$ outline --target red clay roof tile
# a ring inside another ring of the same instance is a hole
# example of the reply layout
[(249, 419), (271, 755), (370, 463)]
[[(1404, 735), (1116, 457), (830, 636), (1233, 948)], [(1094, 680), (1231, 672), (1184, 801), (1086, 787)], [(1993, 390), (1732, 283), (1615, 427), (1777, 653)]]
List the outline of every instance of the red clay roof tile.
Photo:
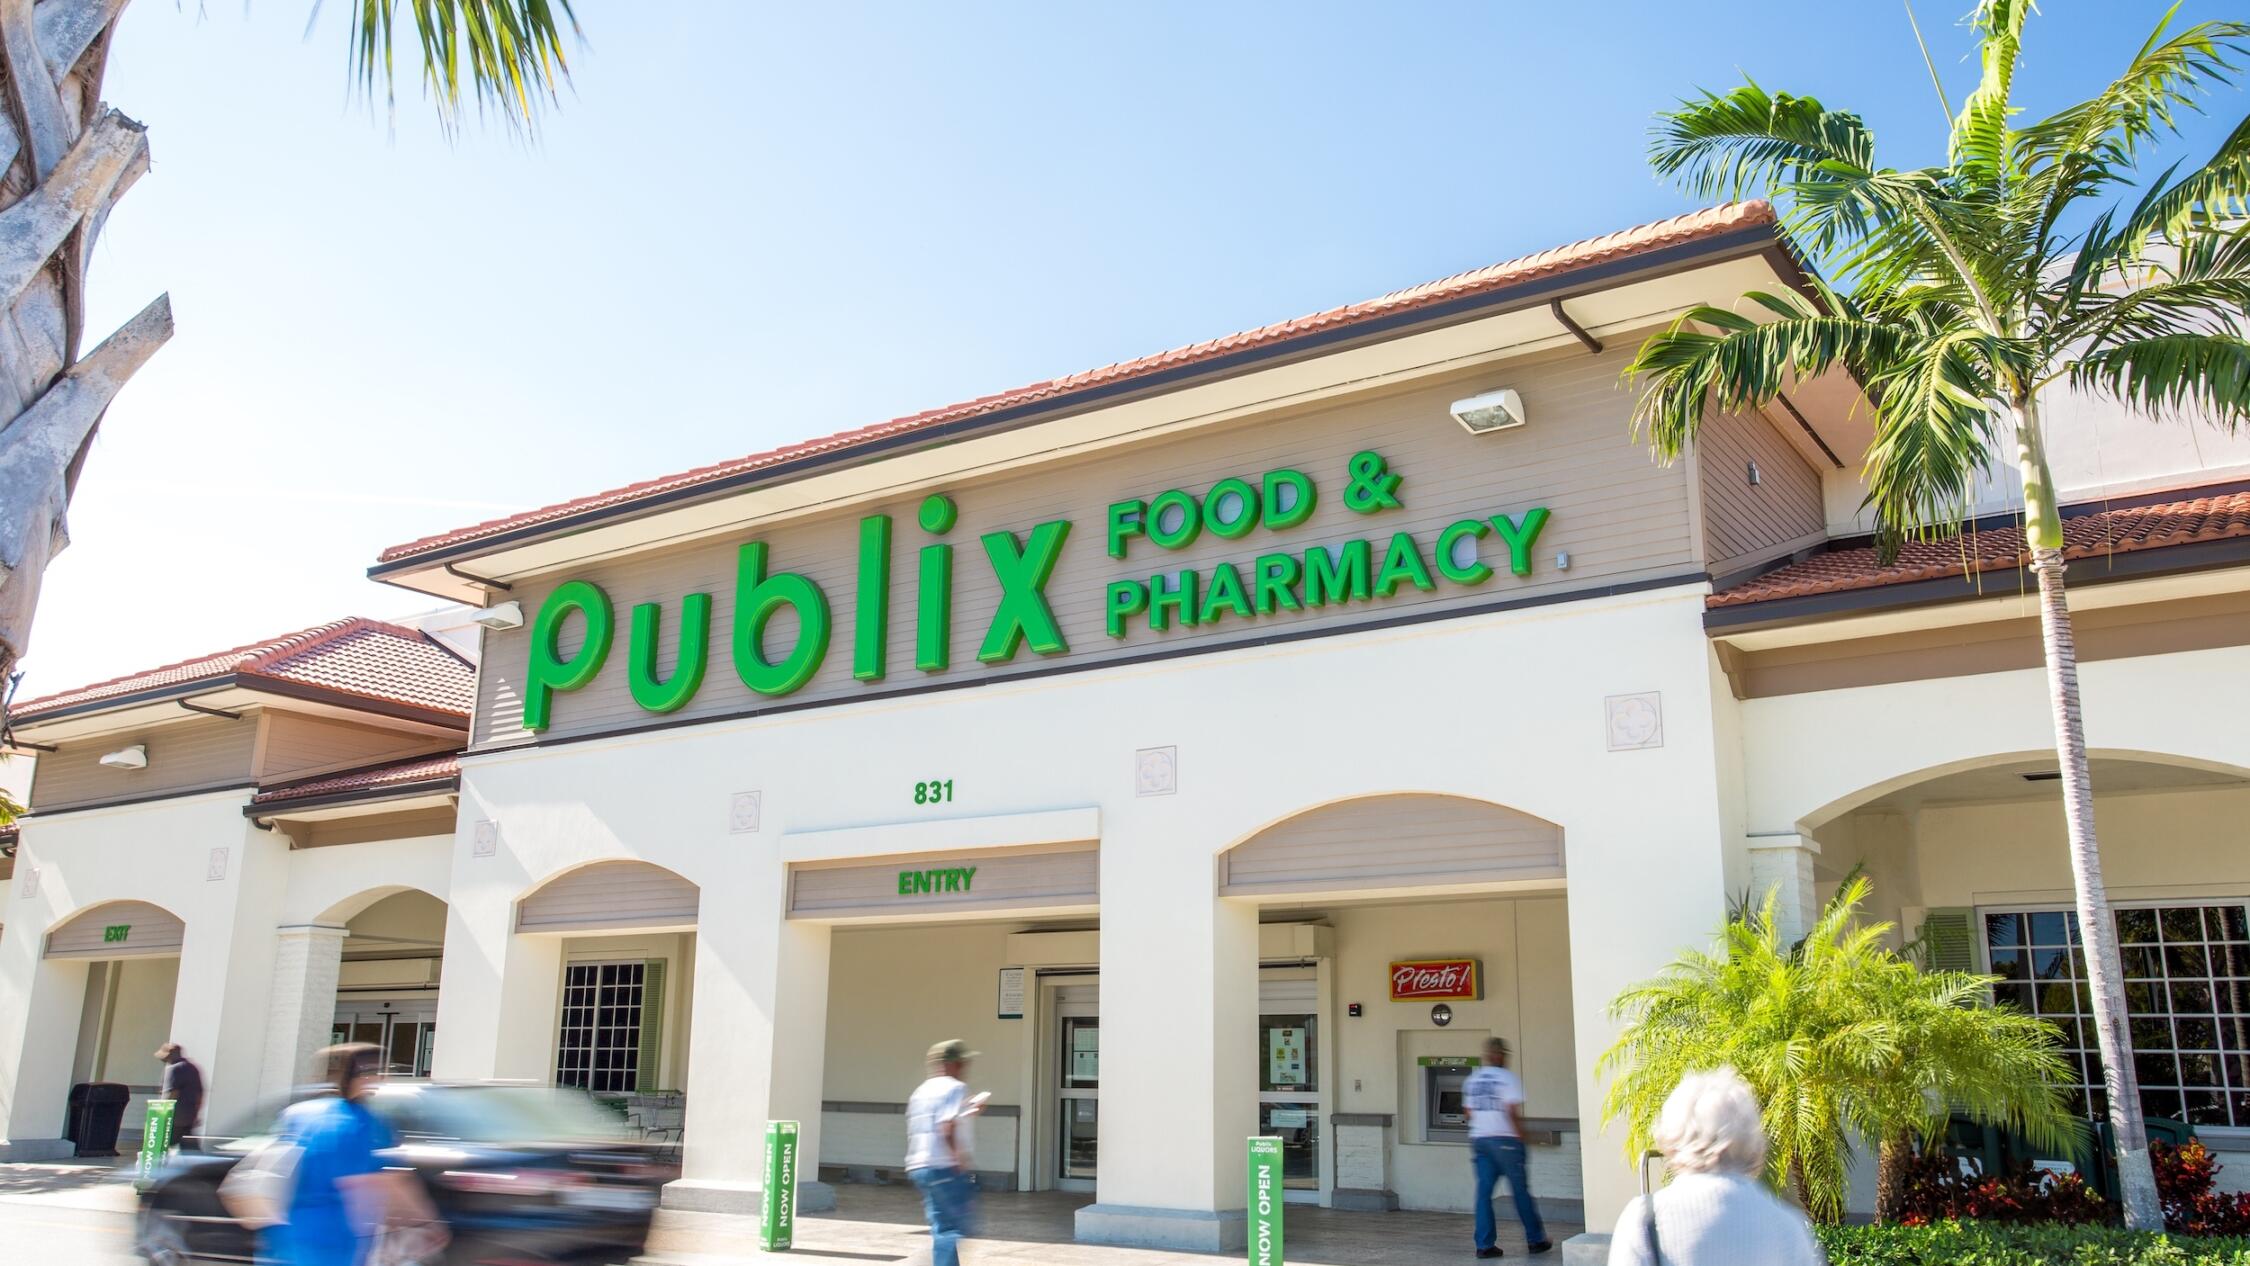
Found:
[[(1872, 545), (1823, 552), (1707, 597), (1706, 605), (1713, 609), (2019, 568), (2029, 564), (2022, 527), (2015, 525), (1937, 541), (1906, 543), (1894, 563), (1882, 566)], [(2065, 558), (2072, 560), (2186, 544), (2250, 536), (2250, 490), (2151, 505), (2098, 510), (2065, 519)]]
[(1141, 377), (1308, 334), (1351, 325), (1754, 226), (1777, 223), (1770, 205), (1763, 201), (1726, 204), (1592, 238), (1306, 316), (874, 424), (464, 527), (388, 548), (378, 558), (382, 565), (433, 551), (725, 479), (804, 456), (847, 449), (890, 437)]
[(320, 776), (259, 791), (251, 798), (254, 804), (282, 803), (360, 791), (370, 792), (459, 776), (458, 752), (449, 752)]
[(41, 697), (13, 707), (9, 718), (18, 725), (63, 710), (160, 689), (238, 676), (307, 685), (381, 702), (402, 704), (467, 718), (474, 696), (474, 667), (426, 633), (358, 616), (219, 652)]

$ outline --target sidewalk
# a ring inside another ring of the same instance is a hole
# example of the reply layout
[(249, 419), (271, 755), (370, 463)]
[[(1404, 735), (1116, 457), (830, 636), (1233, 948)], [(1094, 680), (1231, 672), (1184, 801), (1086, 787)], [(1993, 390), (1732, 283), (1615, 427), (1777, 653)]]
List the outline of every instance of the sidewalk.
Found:
[[(694, 1266), (749, 1260), (809, 1259), (814, 1261), (927, 1262), (930, 1254), (918, 1194), (904, 1186), (841, 1185), (836, 1212), (799, 1218), (794, 1252), (766, 1254), (756, 1248), (756, 1219), (743, 1216), (662, 1211), (648, 1247), (648, 1260)], [(1409, 1213), (1352, 1213), (1291, 1204), (1285, 1214), (1286, 1259), (1293, 1266), (1418, 1266), (1454, 1259), (1472, 1260), (1471, 1219), (1465, 1214)], [(1050, 1192), (989, 1195), (981, 1203), (985, 1236), (964, 1245), (963, 1262), (1058, 1266), (1206, 1266), (1217, 1260), (1241, 1261), (1242, 1252), (1214, 1255), (1082, 1245), (1071, 1241), (1072, 1214), (1091, 1197)], [(1518, 1224), (1502, 1220), (1500, 1242), (1511, 1260), (1558, 1263), (1560, 1253), (1527, 1259)], [(1581, 1230), (1576, 1224), (1550, 1223), (1547, 1234), (1558, 1243)]]

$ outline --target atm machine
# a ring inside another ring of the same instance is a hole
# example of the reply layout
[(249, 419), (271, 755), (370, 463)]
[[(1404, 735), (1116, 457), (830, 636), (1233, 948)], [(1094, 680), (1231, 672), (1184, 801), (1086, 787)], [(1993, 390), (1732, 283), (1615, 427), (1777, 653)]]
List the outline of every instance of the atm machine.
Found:
[(1467, 1142), (1469, 1138), (1467, 1110), (1464, 1097), (1466, 1080), (1480, 1061), (1463, 1056), (1424, 1056), (1417, 1060), (1421, 1093), (1423, 1142)]

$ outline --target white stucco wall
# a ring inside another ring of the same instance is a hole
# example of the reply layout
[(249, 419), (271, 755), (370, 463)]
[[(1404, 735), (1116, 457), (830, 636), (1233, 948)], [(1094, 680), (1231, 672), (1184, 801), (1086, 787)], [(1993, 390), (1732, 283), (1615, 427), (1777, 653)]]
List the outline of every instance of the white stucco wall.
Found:
[[(770, 1115), (801, 1120), (817, 1134), (832, 951), (825, 928), (779, 918), (793, 838), (849, 826), (865, 854), (912, 851), (917, 827), (940, 815), (968, 819), (1098, 808), (1102, 845), (1101, 966), (1105, 1074), (1103, 1204), (1207, 1211), (1240, 1207), (1242, 1138), (1253, 1130), (1254, 1029), (1237, 1022), (1255, 1007), (1257, 910), (1214, 896), (1214, 856), (1273, 822), (1332, 801), (1410, 790), (1467, 796), (1517, 808), (1563, 826), (1572, 906), (1595, 914), (1569, 920), (1572, 1050), (1599, 1050), (1611, 1038), (1606, 999), (1710, 932), (1725, 902), (1709, 656), (1700, 628), (1701, 592), (1682, 588), (1149, 664), (467, 758), (453, 878), (438, 1072), (448, 1076), (540, 1075), (551, 1035), (553, 939), (514, 934), (512, 903), (545, 878), (598, 859), (638, 857), (677, 871), (703, 890), (694, 1060), (725, 1059), (733, 1096), (690, 1095), (687, 1174), (700, 1181), (753, 1184), (758, 1130)], [(1609, 752), (1604, 697), (1661, 691), (1666, 735), (1661, 749)], [(1599, 1218), (1633, 1190), (1613, 1139), (1587, 1140), (1587, 1199)], [(1135, 750), (1171, 746), (1179, 753), (1175, 793), (1135, 796)], [(912, 784), (938, 775), (955, 781), (957, 802), (936, 811), (912, 804)], [(760, 831), (728, 831), (733, 796), (762, 792)], [(492, 856), (474, 855), (479, 821), (499, 824)], [(1583, 1061), (1575, 1071), (1577, 1103), (1599, 1100)]]

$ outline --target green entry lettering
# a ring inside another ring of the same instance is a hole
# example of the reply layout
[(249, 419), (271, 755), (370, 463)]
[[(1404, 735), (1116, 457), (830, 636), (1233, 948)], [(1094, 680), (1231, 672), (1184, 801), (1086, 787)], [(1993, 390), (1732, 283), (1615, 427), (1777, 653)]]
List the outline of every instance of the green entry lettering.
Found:
[(898, 873), (898, 894), (903, 896), (971, 893), (976, 867), (968, 867), (921, 870), (903, 870)]

